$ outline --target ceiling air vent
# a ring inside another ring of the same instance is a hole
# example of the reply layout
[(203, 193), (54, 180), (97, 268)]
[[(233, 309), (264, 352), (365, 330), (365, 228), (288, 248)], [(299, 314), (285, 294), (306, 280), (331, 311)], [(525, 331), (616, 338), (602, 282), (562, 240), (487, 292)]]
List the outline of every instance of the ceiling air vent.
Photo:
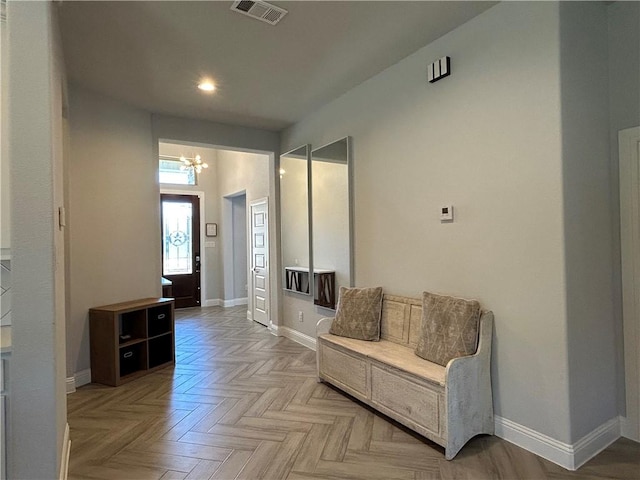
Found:
[(232, 10), (270, 24), (275, 25), (288, 13), (286, 10), (263, 1), (240, 0), (234, 2), (231, 7)]

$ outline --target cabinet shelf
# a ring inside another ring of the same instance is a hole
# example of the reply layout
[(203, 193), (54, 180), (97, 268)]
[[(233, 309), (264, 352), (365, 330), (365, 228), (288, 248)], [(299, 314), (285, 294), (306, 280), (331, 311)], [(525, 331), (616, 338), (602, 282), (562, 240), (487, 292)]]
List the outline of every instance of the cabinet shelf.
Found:
[(175, 364), (174, 300), (170, 298), (149, 298), (99, 307), (90, 309), (90, 349), (92, 382), (115, 386), (135, 379), (161, 367)]
[(118, 347), (121, 349), (124, 348), (141, 343), (145, 342), (148, 340), (145, 338), (135, 338), (137, 339), (132, 339), (122, 343), (119, 343)]
[(156, 335), (152, 337), (148, 337), (148, 340), (151, 340), (166, 336), (172, 335), (172, 332), (168, 331), (170, 332), (165, 332), (158, 335)]

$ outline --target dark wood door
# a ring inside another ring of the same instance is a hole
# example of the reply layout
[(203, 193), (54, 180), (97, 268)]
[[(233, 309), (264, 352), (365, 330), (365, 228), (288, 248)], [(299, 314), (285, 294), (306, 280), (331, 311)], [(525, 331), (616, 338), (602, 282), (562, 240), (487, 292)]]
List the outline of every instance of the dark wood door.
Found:
[(200, 227), (199, 198), (195, 195), (161, 194), (161, 227), (163, 276), (173, 282), (172, 291), (176, 308), (192, 307), (201, 305), (200, 252)]

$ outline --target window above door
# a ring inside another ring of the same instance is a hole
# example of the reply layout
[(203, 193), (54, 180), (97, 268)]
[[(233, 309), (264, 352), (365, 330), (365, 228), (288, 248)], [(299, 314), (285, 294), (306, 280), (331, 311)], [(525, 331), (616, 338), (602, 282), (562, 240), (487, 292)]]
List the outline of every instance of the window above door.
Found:
[(159, 160), (159, 180), (160, 184), (185, 185), (196, 185), (196, 175), (193, 169), (183, 169), (183, 163), (178, 159), (160, 155)]

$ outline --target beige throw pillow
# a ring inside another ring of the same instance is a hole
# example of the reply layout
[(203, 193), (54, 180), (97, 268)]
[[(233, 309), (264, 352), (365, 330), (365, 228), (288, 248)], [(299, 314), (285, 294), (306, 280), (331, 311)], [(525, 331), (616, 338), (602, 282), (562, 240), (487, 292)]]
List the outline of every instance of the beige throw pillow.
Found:
[(340, 287), (336, 313), (329, 332), (335, 335), (357, 339), (373, 341), (380, 341), (380, 324), (383, 294), (381, 287), (371, 288), (354, 288)]
[(474, 354), (477, 349), (480, 312), (480, 306), (477, 300), (469, 300), (423, 292), (422, 328), (415, 354), (425, 359), (438, 364), (444, 366), (453, 358)]

